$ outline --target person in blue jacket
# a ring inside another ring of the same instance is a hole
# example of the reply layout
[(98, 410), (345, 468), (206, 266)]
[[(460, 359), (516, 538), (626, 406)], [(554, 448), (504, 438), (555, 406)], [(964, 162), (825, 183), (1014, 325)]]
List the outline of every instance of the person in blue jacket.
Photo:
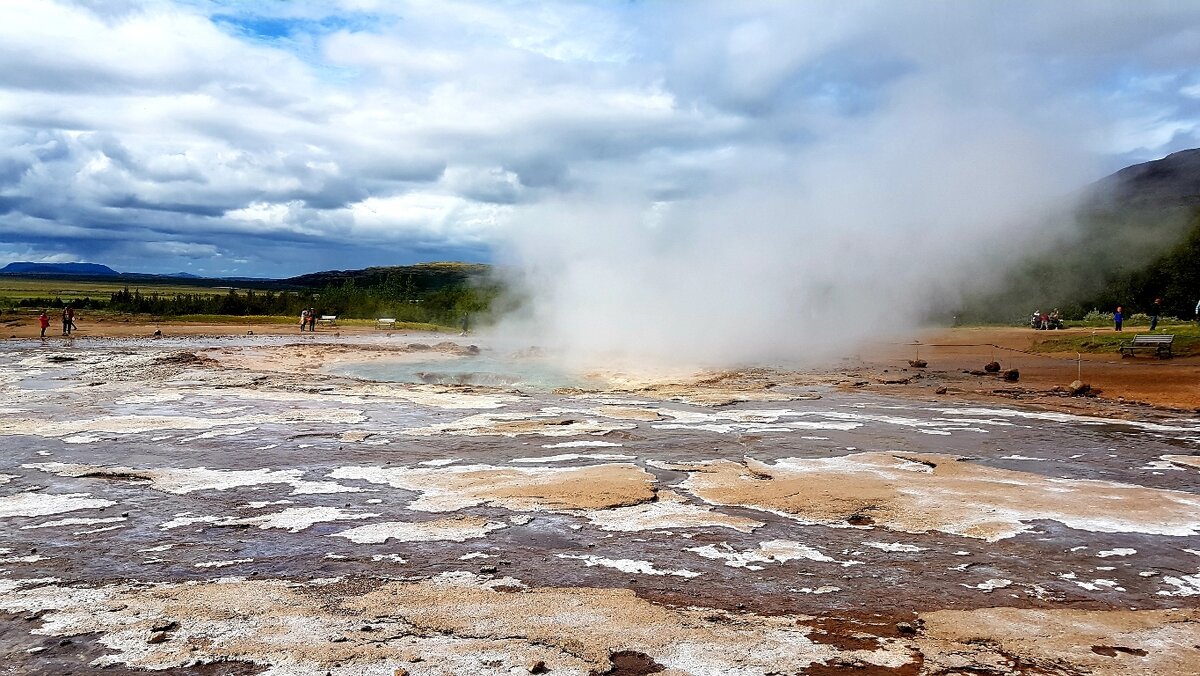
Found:
[(1123, 315), (1123, 308), (1118, 305), (1114, 314), (1113, 319), (1115, 326), (1115, 330), (1119, 332), (1122, 331)]

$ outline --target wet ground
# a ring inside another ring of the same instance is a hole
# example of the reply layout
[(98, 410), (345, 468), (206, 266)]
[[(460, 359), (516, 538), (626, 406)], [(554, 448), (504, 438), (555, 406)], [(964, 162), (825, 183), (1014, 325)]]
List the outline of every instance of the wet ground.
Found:
[(1120, 421), (976, 404), (894, 398), (813, 386), (728, 387), (728, 379), (676, 383), (669, 387), (608, 389), (498, 348), (426, 341), (248, 338), (78, 342), (71, 346), (9, 342), (0, 351), (0, 644), (9, 673), (117, 673), (149, 669), (201, 674), (696, 673), (1200, 673), (1200, 419), (1168, 413)]

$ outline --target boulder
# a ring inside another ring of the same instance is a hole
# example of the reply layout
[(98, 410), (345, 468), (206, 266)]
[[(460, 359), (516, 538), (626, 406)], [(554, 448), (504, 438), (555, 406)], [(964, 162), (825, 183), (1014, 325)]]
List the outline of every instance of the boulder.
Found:
[(1077, 379), (1068, 386), (1068, 392), (1073, 396), (1081, 396), (1087, 394), (1091, 389), (1090, 385)]
[(984, 366), (984, 371), (990, 373), (998, 373), (1001, 369), (1000, 363), (996, 361), (992, 361)]
[(1004, 380), (1010, 382), (1018, 382), (1020, 375), (1018, 369), (1010, 369), (1003, 371), (1001, 375)]

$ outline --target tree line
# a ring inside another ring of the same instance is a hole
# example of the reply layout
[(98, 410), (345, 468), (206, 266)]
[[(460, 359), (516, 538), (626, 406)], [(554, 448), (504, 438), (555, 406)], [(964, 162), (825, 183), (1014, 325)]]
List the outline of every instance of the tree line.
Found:
[(481, 280), (466, 280), (432, 289), (414, 283), (412, 275), (393, 274), (382, 277), (365, 284), (348, 279), (313, 290), (263, 290), (230, 288), (225, 294), (197, 293), (167, 293), (128, 287), (111, 293), (108, 299), (87, 297), (82, 299), (40, 298), (21, 299), (14, 305), (25, 308), (62, 308), (68, 306), (83, 309), (158, 316), (209, 315), (249, 316), (253, 315), (298, 316), (304, 308), (313, 308), (318, 314), (352, 318), (370, 319), (392, 317), (400, 321), (458, 326), (465, 314), (486, 315), (503, 291), (498, 283)]

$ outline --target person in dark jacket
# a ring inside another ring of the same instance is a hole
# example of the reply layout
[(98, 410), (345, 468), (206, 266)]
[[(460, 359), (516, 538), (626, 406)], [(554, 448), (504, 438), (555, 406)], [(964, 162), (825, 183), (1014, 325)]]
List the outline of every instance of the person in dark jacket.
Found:
[(1115, 327), (1115, 331), (1119, 332), (1122, 331), (1123, 317), (1123, 308), (1118, 305), (1114, 314), (1113, 319)]
[(1156, 329), (1161, 311), (1161, 298), (1156, 298), (1153, 303), (1150, 312), (1151, 323), (1150, 324), (1150, 331), (1154, 331)]

